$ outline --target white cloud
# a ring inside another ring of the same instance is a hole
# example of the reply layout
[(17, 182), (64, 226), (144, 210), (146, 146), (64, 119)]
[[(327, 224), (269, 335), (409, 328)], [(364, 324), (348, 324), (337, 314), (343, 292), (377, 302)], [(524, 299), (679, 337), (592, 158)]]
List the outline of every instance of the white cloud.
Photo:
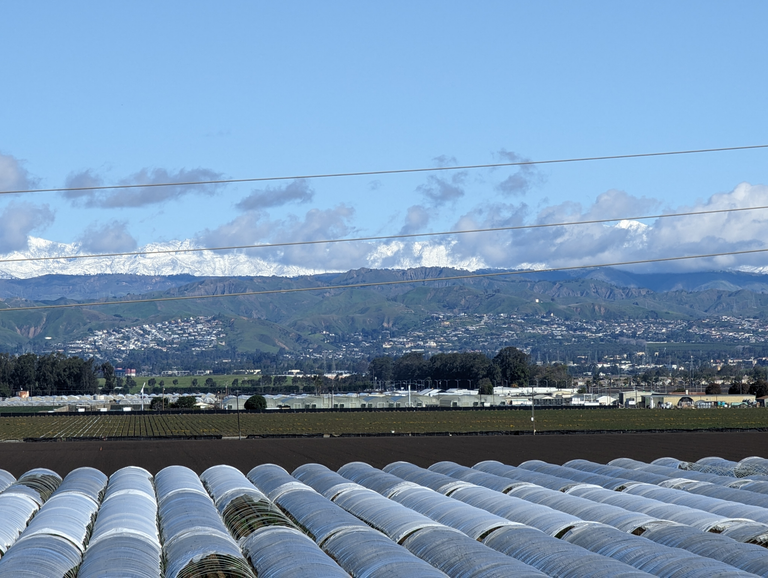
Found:
[(0, 154), (0, 191), (21, 190), (30, 189), (36, 187), (39, 181), (30, 174), (24, 167), (22, 162), (10, 155), (6, 155)]
[(399, 234), (413, 234), (424, 230), (429, 222), (432, 212), (431, 210), (422, 205), (415, 205), (408, 208), (406, 216), (405, 223), (401, 229)]
[[(214, 195), (223, 185), (219, 184), (201, 185), (186, 185), (181, 183), (218, 180), (223, 178), (222, 174), (205, 168), (183, 169), (174, 172), (161, 168), (145, 168), (118, 181), (118, 185), (132, 185), (170, 183), (180, 183), (176, 185), (129, 188), (98, 191), (67, 191), (62, 194), (74, 204), (88, 207), (109, 208), (117, 208), (140, 207), (178, 199), (191, 194)], [(65, 185), (69, 188), (103, 186), (103, 178), (89, 169), (76, 173), (69, 174)]]
[(296, 179), (281, 187), (268, 187), (264, 189), (253, 190), (252, 193), (237, 203), (236, 207), (242, 211), (261, 210), (268, 208), (281, 206), (292, 202), (303, 203), (310, 202), (314, 196), (314, 192), (310, 187), (306, 179)]
[(55, 213), (46, 205), (36, 205), (26, 202), (12, 202), (6, 206), (0, 216), (0, 253), (8, 253), (13, 251), (24, 250), (28, 248), (28, 238), (31, 231), (44, 228), (53, 222)]
[(99, 225), (94, 223), (85, 230), (80, 239), (81, 249), (87, 252), (96, 253), (105, 253), (131, 251), (137, 249), (137, 243), (134, 237), (130, 234), (126, 221), (113, 221)]
[[(524, 196), (534, 185), (543, 181), (543, 178), (535, 165), (528, 164), (518, 165), (515, 171), (496, 185), (496, 189), (505, 196)], [(515, 153), (502, 149), (494, 155), (502, 162), (516, 163), (525, 162), (528, 160)]]
[(463, 197), (465, 193), (464, 186), (467, 175), (467, 171), (460, 171), (448, 176), (442, 176), (431, 175), (427, 178), (427, 182), (417, 188), (417, 191), (425, 197), (433, 206), (438, 207), (454, 202)]

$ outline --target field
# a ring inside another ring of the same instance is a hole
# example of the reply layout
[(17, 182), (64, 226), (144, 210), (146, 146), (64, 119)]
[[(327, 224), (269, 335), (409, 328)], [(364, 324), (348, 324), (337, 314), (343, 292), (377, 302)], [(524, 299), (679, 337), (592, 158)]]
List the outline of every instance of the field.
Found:
[(493, 432), (531, 434), (533, 424), (538, 432), (607, 432), (728, 429), (768, 429), (768, 410), (759, 408), (746, 409), (670, 410), (593, 409), (575, 410), (535, 410), (535, 422), (531, 422), (531, 412), (525, 410), (422, 411), (280, 413), (212, 413), (164, 414), (144, 413), (72, 415), (43, 414), (33, 415), (0, 415), (0, 440), (21, 440), (147, 438), (193, 438), (251, 436), (436, 434)]

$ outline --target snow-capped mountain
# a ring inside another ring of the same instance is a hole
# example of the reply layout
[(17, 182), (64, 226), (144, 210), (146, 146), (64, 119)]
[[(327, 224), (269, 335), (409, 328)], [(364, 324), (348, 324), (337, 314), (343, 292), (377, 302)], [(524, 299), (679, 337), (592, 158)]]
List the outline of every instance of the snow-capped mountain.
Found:
[[(321, 262), (317, 267), (298, 266), (266, 260), (244, 251), (217, 252), (213, 251), (183, 252), (200, 247), (190, 240), (148, 244), (136, 252), (149, 251), (155, 254), (85, 258), (67, 258), (86, 254), (79, 243), (65, 244), (30, 236), (27, 249), (0, 256), (0, 279), (24, 279), (50, 275), (132, 274), (154, 276), (182, 275), (228, 277), (233, 276), (273, 276), (292, 277), (332, 272), (341, 272), (362, 265), (352, 263), (331, 268), (323, 267)], [(485, 266), (478, 258), (458, 261), (450, 255), (450, 245), (421, 242), (393, 242), (370, 247), (365, 253), (363, 266), (371, 268), (405, 268), (427, 266), (453, 267), (474, 270)]]

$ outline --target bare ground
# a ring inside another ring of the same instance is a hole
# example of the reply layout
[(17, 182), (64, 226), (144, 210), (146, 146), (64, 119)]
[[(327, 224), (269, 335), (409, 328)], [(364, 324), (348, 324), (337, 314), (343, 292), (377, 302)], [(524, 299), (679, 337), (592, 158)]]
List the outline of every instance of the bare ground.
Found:
[(470, 467), (480, 461), (491, 459), (514, 465), (533, 459), (561, 464), (571, 459), (580, 458), (602, 463), (618, 457), (630, 457), (647, 462), (666, 455), (689, 461), (712, 455), (734, 460), (754, 455), (768, 456), (768, 432), (697, 432), (692, 433), (644, 433), (517, 436), (446, 436), (249, 439), (237, 440), (202, 440), (0, 443), (0, 467), (18, 476), (33, 468), (48, 468), (63, 476), (77, 467), (90, 466), (109, 474), (122, 467), (132, 465), (144, 467), (154, 474), (168, 465), (184, 465), (199, 473), (212, 465), (229, 464), (246, 473), (252, 468), (263, 463), (276, 463), (290, 471), (305, 463), (321, 463), (333, 469), (351, 461), (364, 461), (377, 468), (402, 459), (424, 467), (447, 459)]

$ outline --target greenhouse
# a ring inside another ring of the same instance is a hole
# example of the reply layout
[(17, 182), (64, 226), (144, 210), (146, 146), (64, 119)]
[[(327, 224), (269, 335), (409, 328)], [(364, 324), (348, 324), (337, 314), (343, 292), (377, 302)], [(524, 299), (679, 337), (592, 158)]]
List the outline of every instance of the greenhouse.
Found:
[(509, 576), (608, 577), (768, 576), (768, 496), (766, 492), (768, 460), (752, 457), (737, 462), (711, 457), (693, 463), (666, 457), (649, 464), (621, 457), (606, 465), (578, 459), (559, 466), (534, 459), (516, 466), (486, 460), (473, 466), (441, 461), (425, 468), (400, 460), (379, 469), (362, 462), (350, 462), (334, 471), (323, 465), (307, 463), (290, 472), (275, 464), (260, 464), (245, 473), (229, 465), (215, 465), (200, 473), (181, 466), (168, 466), (155, 474), (131, 465), (108, 475), (94, 468), (75, 468), (63, 478), (50, 469), (34, 468), (17, 477), (0, 469), (0, 577), (64, 578), (118, 576), (122, 578), (186, 578), (208, 576), (291, 578), (308, 577), (505, 577)]

